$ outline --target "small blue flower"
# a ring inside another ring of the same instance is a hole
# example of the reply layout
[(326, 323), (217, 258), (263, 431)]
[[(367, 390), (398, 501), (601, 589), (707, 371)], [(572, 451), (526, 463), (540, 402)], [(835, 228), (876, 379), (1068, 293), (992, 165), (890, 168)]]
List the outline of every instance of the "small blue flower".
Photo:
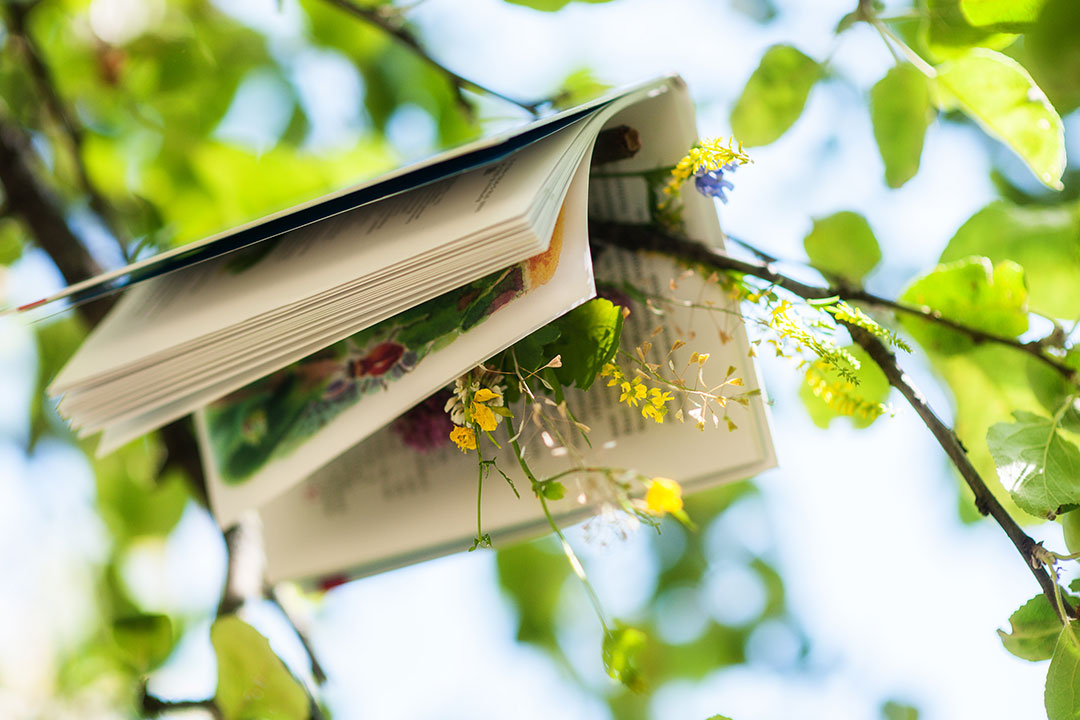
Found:
[(727, 164), (716, 170), (707, 170), (703, 168), (695, 174), (695, 185), (697, 190), (704, 195), (710, 197), (717, 197), (726, 204), (728, 200), (725, 194), (725, 190), (729, 191), (733, 189), (733, 184), (728, 180), (724, 179), (724, 172), (734, 172), (737, 166), (734, 162)]

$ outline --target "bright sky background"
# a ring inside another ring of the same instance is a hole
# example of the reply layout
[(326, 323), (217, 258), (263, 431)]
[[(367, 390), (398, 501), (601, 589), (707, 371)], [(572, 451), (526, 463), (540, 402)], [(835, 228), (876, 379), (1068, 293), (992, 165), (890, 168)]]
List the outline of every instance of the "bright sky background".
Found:
[[(813, 645), (809, 672), (791, 674), (792, 637), (781, 627), (755, 641), (748, 666), (715, 672), (703, 682), (660, 688), (653, 701), (658, 717), (673, 720), (724, 713), (740, 720), (876, 718), (881, 700), (895, 696), (919, 706), (925, 720), (977, 717), (987, 720), (1041, 717), (1045, 664), (1030, 664), (1006, 654), (994, 632), (1038, 587), (1002, 533), (988, 523), (966, 528), (957, 521), (954, 486), (944, 458), (919, 420), (894, 396), (895, 414), (858, 433), (839, 420), (827, 433), (811, 425), (797, 397), (800, 378), (784, 361), (764, 361), (761, 368), (771, 398), (781, 468), (759, 478), (764, 500), (744, 502), (709, 533), (709, 542), (742, 544), (775, 560), (784, 576), (790, 606)], [(900, 191), (886, 189), (862, 96), (893, 62), (876, 33), (857, 27), (834, 44), (831, 31), (853, 0), (782, 1), (780, 19), (763, 27), (719, 0), (624, 0), (602, 5), (577, 4), (551, 16), (494, 0), (426, 0), (413, 13), (434, 55), (463, 75), (522, 98), (544, 96), (575, 68), (589, 67), (612, 85), (638, 81), (671, 71), (683, 74), (698, 102), (702, 136), (726, 135), (729, 109), (767, 45), (785, 40), (820, 60), (829, 55), (843, 80), (818, 86), (794, 129), (737, 173), (730, 204), (720, 209), (725, 230), (783, 258), (799, 259), (810, 219), (848, 208), (866, 214), (883, 246), (885, 268), (871, 277), (870, 288), (892, 294), (916, 271), (930, 266), (960, 223), (992, 198), (984, 138), (936, 123), (928, 133), (921, 172)], [(608, 709), (577, 690), (543, 655), (513, 643), (515, 617), (497, 591), (492, 553), (456, 555), (364, 580), (331, 592), (313, 616), (315, 642), (334, 679), (327, 692), (339, 718), (603, 718)], [(0, 677), (0, 713), (12, 718), (49, 695), (56, 645), (74, 644), (93, 620), (87, 563), (106, 557), (106, 533), (93, 512), (93, 480), (77, 453), (48, 443), (27, 461), (12, 438), (24, 433), (26, 389), (32, 386), (32, 337), (7, 318), (0, 329), (0, 481)], [(293, 0), (273, 0), (217, 0), (228, 11), (276, 34), (279, 51), (294, 56), (294, 82), (308, 89), (305, 100), (320, 111), (314, 142), (330, 148), (363, 127), (360, 81), (331, 53), (296, 50)], [(142, 546), (129, 563), (150, 605), (193, 612), (216, 604), (224, 554), (207, 514), (191, 507), (168, 544)], [(633, 609), (654, 583), (658, 563), (641, 537), (601, 549), (574, 537), (612, 613)], [(251, 78), (219, 134), (252, 145), (271, 142), (281, 130), (266, 78)], [(208, 640), (186, 644), (151, 687), (164, 696), (187, 698), (212, 695), (216, 675)], [(564, 638), (567, 653), (588, 681), (603, 686), (598, 627), (575, 588), (564, 601), (574, 631)], [(750, 612), (761, 591), (745, 578), (718, 568), (716, 614)], [(404, 157), (429, 151), (434, 132), (424, 114), (404, 111), (392, 130)], [(263, 608), (250, 616), (288, 657), (301, 655), (273, 612)], [(948, 414), (949, 402), (922, 366), (910, 368), (936, 408)], [(15, 285), (44, 282), (31, 256)], [(677, 635), (700, 609), (684, 608), (669, 631)], [(1061, 545), (1055, 526), (1047, 526), (1036, 537)]]

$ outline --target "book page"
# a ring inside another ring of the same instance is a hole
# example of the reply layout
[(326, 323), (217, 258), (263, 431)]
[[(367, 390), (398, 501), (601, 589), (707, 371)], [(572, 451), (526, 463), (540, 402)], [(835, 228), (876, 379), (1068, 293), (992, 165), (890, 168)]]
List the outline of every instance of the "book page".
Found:
[(586, 231), (587, 163), (581, 163), (570, 186), (548, 251), (519, 265), (508, 267), (385, 321), (219, 400), (197, 414), (197, 425), (212, 506), (221, 525), (228, 526), (243, 511), (253, 509), (292, 486), (465, 371), (586, 300), (595, 294)]
[[(395, 266), (437, 251), (440, 247), (515, 224), (524, 228), (537, 191), (576, 138), (576, 125), (529, 146), (501, 162), (324, 220), (241, 252), (227, 255), (136, 286), (91, 334), (51, 386), (55, 394), (100, 377), (122, 374), (142, 361), (160, 360), (176, 349), (233, 328), (358, 279), (391, 271)], [(547, 237), (516, 252), (524, 258), (543, 249)]]
[[(461, 454), (452, 444), (427, 453), (410, 446), (410, 433), (421, 432), (408, 416), (379, 432), (261, 509), (270, 579), (313, 578), (333, 573), (366, 574), (469, 548), (476, 532), (477, 453)], [(744, 407), (731, 403), (730, 414), (738, 429), (730, 433), (723, 423), (697, 431), (691, 421), (681, 425), (670, 412), (663, 425), (643, 418), (639, 410), (619, 403), (620, 391), (600, 379), (586, 392), (568, 392), (567, 403), (577, 419), (590, 427), (591, 449), (578, 442), (565, 447), (532, 426), (523, 435), (531, 467), (542, 477), (579, 465), (626, 468), (648, 476), (661, 475), (681, 481), (689, 492), (714, 483), (748, 477), (775, 464), (765, 410), (759, 399)], [(735, 365), (748, 390), (757, 385), (740, 319), (725, 312), (683, 309), (665, 319), (665, 332), (652, 338), (656, 347), (668, 347), (680, 336), (689, 344), (675, 355), (677, 366), (693, 351), (712, 353), (706, 376), (722, 381), (727, 365)], [(631, 282), (645, 293), (669, 294), (672, 281), (678, 282), (677, 297), (725, 309), (730, 302), (715, 285), (706, 288), (698, 276), (681, 279), (682, 270), (660, 256), (607, 249), (595, 260), (598, 282)], [(492, 534), (497, 546), (512, 539), (545, 532), (546, 521), (511, 453), (505, 450), (497, 456), (499, 466), (515, 480), (520, 500), (496, 472), (486, 477), (483, 490), (483, 530)], [(604, 502), (603, 486), (580, 478), (568, 481), (566, 498), (549, 503), (562, 523), (592, 515)], [(624, 327), (624, 347), (650, 335), (657, 321), (643, 305), (631, 301), (632, 311)], [(564, 425), (565, 437), (573, 437), (573, 430)]]

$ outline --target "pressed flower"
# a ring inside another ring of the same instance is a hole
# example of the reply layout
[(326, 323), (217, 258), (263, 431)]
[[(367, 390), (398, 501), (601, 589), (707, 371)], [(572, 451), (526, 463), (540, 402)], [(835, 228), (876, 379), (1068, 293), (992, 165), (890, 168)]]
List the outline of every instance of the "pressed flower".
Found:
[(677, 513), (683, 510), (682, 488), (676, 481), (661, 477), (655, 477), (648, 484), (645, 499), (647, 511), (654, 515), (661, 516), (667, 513)]
[(450, 434), (450, 438), (458, 447), (464, 453), (470, 450), (477, 449), (476, 440), (474, 432), (469, 428), (459, 426), (455, 426)]

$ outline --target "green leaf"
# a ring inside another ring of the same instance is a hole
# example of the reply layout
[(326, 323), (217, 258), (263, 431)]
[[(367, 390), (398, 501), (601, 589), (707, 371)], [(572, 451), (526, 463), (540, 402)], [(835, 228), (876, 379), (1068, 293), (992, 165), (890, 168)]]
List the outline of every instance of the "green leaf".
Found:
[(155, 669), (167, 659), (173, 649), (174, 641), (172, 622), (168, 616), (160, 614), (144, 614), (119, 618), (112, 623), (112, 637), (120, 653), (121, 659), (137, 674), (144, 675)]
[(584, 103), (599, 96), (611, 88), (611, 85), (599, 81), (589, 68), (583, 68), (571, 72), (563, 81), (559, 90), (555, 93), (552, 105), (558, 109), (571, 108)]
[(931, 55), (936, 59), (947, 59), (962, 55), (973, 47), (985, 47), (995, 49), (1002, 49), (1012, 44), (1017, 36), (1011, 33), (1000, 33), (991, 28), (981, 28), (972, 26), (967, 20), (961, 8), (962, 0), (925, 0), (924, 20), (920, 32), (923, 40)]
[[(1017, 337), (1028, 330), (1027, 292), (1023, 270), (1019, 265), (1006, 260), (993, 266), (987, 258), (973, 257), (940, 265), (932, 271), (916, 278), (900, 295), (900, 302), (937, 311), (943, 317), (983, 331), (1007, 337)], [(907, 314), (900, 314), (901, 323), (925, 349), (947, 354), (968, 350), (974, 345), (971, 339), (937, 323)]]
[(602, 647), (604, 667), (610, 676), (635, 692), (644, 692), (645, 685), (638, 666), (638, 657), (647, 644), (647, 637), (644, 632), (616, 621), (616, 627), (605, 634)]
[(892, 700), (885, 702), (882, 708), (882, 716), (883, 720), (918, 720), (919, 714), (918, 709), (910, 705)]
[(566, 386), (574, 384), (583, 389), (588, 389), (604, 364), (612, 359), (618, 348), (623, 319), (621, 308), (602, 298), (594, 298), (554, 321), (560, 332), (559, 338), (545, 348), (552, 356), (560, 354), (562, 366), (554, 370), (560, 382)]
[(215, 701), (225, 720), (303, 720), (308, 718), (309, 704), (305, 691), (276, 655), (265, 638), (252, 627), (234, 615), (218, 618), (213, 624), (210, 633), (218, 664), (218, 683)]
[(1080, 621), (1072, 621), (1067, 628), (1063, 628), (1059, 635), (1047, 674), (1044, 699), (1048, 720), (1075, 720), (1080, 717), (1080, 645)]
[[(504, 0), (511, 4), (521, 5), (545, 12), (553, 12), (561, 9), (574, 0)], [(578, 0), (579, 2), (596, 3), (601, 3), (608, 2), (611, 0)]]
[(1080, 24), (1080, 4), (1074, 0), (1049, 0), (1045, 5), (1037, 23), (1025, 36), (1024, 44), (1025, 56), (1024, 64), (1063, 116), (1080, 106), (1080, 32), (1076, 32)]
[(1019, 507), (1032, 515), (1053, 519), (1063, 505), (1080, 504), (1080, 448), (1059, 435), (1060, 416), (1049, 418), (1025, 411), (1017, 411), (1012, 414), (1017, 422), (994, 424), (987, 433), (987, 443), (996, 465), (999, 477)]
[(858, 283), (881, 261), (881, 252), (872, 230), (863, 216), (849, 211), (841, 211), (827, 217), (815, 220), (811, 231), (804, 239), (804, 247), (812, 265), (830, 278), (839, 278), (849, 282)]
[(1023, 67), (1013, 59), (999, 53), (984, 49), (975, 49), (940, 67), (935, 83), (939, 104), (944, 110), (959, 109), (975, 121), (989, 134), (1009, 146), (1028, 166), (1040, 182), (1053, 189), (1062, 190), (1061, 178), (1066, 164), (1063, 123), (1043, 92)]
[(891, 188), (899, 188), (916, 174), (919, 167), (926, 129), (933, 118), (928, 79), (912, 65), (904, 64), (892, 68), (872, 89), (870, 94), (873, 131), (885, 168), (886, 183)]
[(1012, 654), (1025, 660), (1036, 661), (1048, 660), (1052, 657), (1057, 640), (1062, 630), (1062, 625), (1056, 610), (1052, 607), (1045, 595), (1040, 594), (1028, 601), (1011, 615), (1009, 619), (1011, 632), (997, 631), (1005, 648)]
[(986, 256), (994, 263), (1010, 260), (1022, 265), (1029, 287), (1030, 310), (1053, 317), (1072, 320), (1080, 316), (1080, 233), (1080, 216), (1072, 208), (1021, 206), (1004, 201), (995, 201), (977, 212), (959, 228), (942, 253), (940, 262), (949, 262), (977, 254)]
[(500, 587), (513, 603), (518, 613), (517, 641), (551, 649), (559, 647), (555, 633), (555, 613), (562, 588), (571, 570), (557, 543), (551, 537), (497, 551), (496, 562)]
[(19, 223), (9, 217), (2, 217), (0, 221), (0, 266), (9, 265), (21, 257), (23, 248), (24, 233)]
[(79, 316), (73, 313), (49, 323), (35, 325), (38, 356), (36, 390), (31, 400), (30, 417), (30, 434), (28, 440), (28, 449), (32, 449), (38, 439), (52, 428), (50, 420), (56, 418), (57, 427), (63, 427), (46, 394), (46, 388), (63, 366), (72, 356), (85, 337), (87, 330)]
[(736, 138), (746, 146), (751, 147), (769, 144), (783, 135), (800, 116), (811, 88), (822, 77), (823, 69), (818, 63), (795, 48), (787, 45), (774, 45), (765, 52), (758, 67), (751, 75), (731, 114), (731, 127)]
[(1037, 20), (1046, 0), (960, 0), (960, 8), (966, 21), (973, 26), (1008, 32), (1023, 32)]
[[(844, 348), (861, 363), (860, 369), (855, 372), (860, 384), (848, 388), (846, 392), (852, 400), (873, 405), (884, 403), (889, 396), (890, 386), (884, 374), (859, 345), (852, 345)], [(800, 386), (799, 396), (815, 425), (824, 429), (835, 419), (843, 416), (815, 391), (807, 381)], [(830, 386), (835, 383), (843, 383), (844, 379), (832, 368), (811, 367), (812, 371), (821, 374)], [(864, 417), (857, 414), (848, 416), (855, 428), (865, 428), (873, 423), (877, 417)], [(851, 384), (845, 383), (844, 388)]]

